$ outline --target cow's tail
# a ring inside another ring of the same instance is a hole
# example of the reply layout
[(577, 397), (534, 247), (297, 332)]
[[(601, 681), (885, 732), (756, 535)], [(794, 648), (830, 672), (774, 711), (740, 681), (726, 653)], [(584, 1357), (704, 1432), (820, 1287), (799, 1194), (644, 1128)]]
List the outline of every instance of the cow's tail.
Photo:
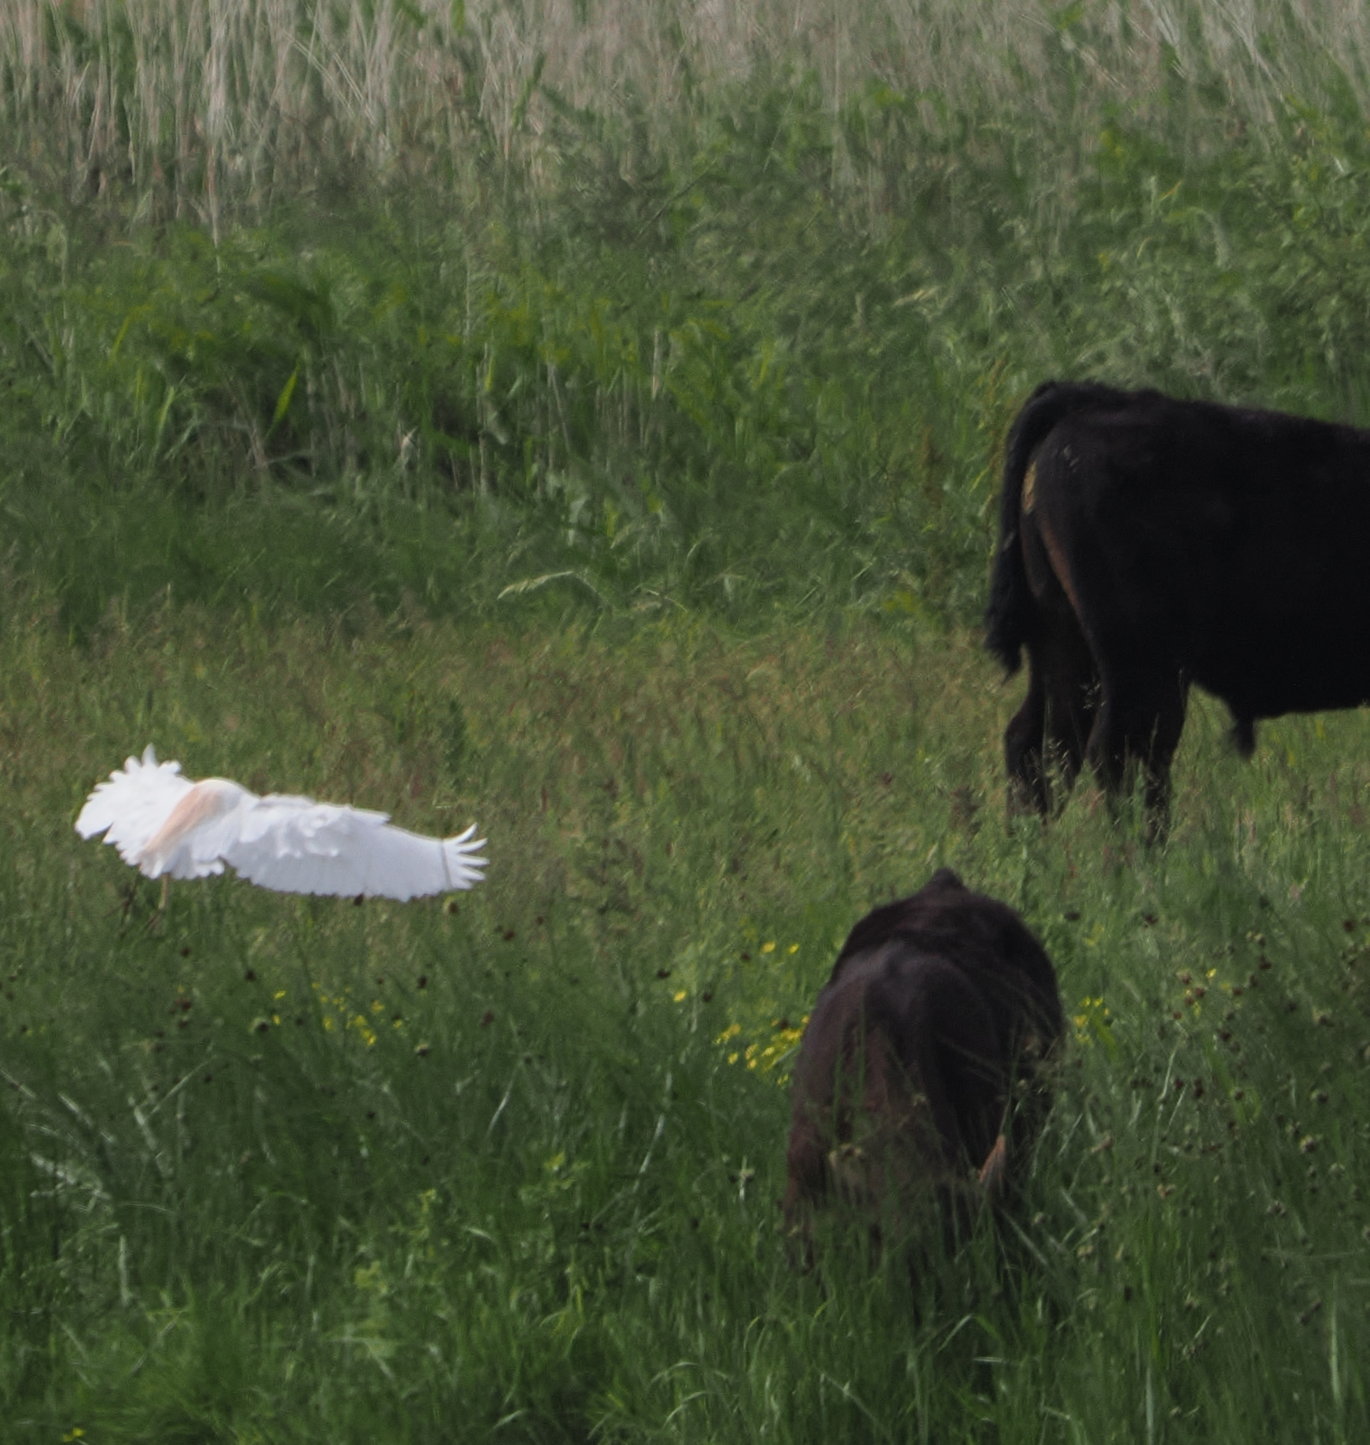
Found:
[(1025, 477), (1033, 454), (1053, 428), (1067, 415), (1101, 405), (1116, 405), (1126, 401), (1130, 394), (1099, 384), (1049, 381), (1038, 386), (1013, 422), (1007, 442), (1000, 502), (998, 542), (991, 574), (989, 600), (986, 613), (986, 645), (1012, 675), (1018, 669), (1028, 633), (1032, 604), (1019, 540), (1022, 495)]

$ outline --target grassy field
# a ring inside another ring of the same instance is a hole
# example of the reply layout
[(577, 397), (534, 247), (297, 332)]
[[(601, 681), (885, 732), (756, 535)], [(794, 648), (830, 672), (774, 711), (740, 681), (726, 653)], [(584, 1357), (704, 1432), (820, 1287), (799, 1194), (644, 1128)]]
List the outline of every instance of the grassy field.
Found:
[[(872, 629), (735, 636), (699, 624), (508, 633), (441, 622), (379, 623), (359, 637), (309, 622), (275, 630), (173, 607), (76, 650), (40, 615), (10, 629), (3, 654), (12, 805), (5, 880), (4, 1387), (28, 1438), (155, 1439), (1252, 1439), (1356, 1439), (1364, 1422), (1367, 1045), (1363, 718), (1306, 719), (1273, 727), (1252, 766), (1229, 757), (1216, 709), (1200, 710), (1184, 753), (1176, 836), (1164, 850), (1138, 851), (1081, 797), (1051, 833), (1005, 828), (993, 742), (1007, 701), (970, 644)], [(797, 1027), (851, 920), (946, 862), (1023, 908), (1054, 953), (1074, 1033), (1015, 1257), (1004, 1276), (980, 1239), (916, 1314), (896, 1280), (841, 1269), (825, 1283), (789, 1273), (778, 1227), (788, 1062)], [(80, 797), (134, 736), (153, 737), (191, 770), (363, 799), (435, 831), (478, 819), (492, 840), (489, 883), (451, 907), (299, 901), (226, 880), (177, 887), (157, 920), (159, 889), (69, 830)]]
[[(998, 738), (1019, 697), (978, 648), (1000, 443), (1017, 404), (1045, 375), (1087, 375), (1367, 422), (1367, 33), (1355, 6), (902, 5), (537, 3), (19, 3), (0, 13), (0, 689), (7, 866), (0, 871), (0, 1389), (7, 1439), (111, 1441), (1363, 1441), (1370, 1419), (1360, 1363), (1370, 1348), (1370, 926), (1366, 719), (1347, 713), (1268, 724), (1251, 764), (1231, 756), (1220, 709), (1198, 699), (1181, 750), (1172, 838), (1148, 851), (1083, 788), (1051, 829), (1005, 819)], [(791, 1271), (779, 1229), (788, 1067), (804, 1016), (850, 924), (944, 864), (1021, 908), (1056, 960), (1072, 1034), (1025, 1210), (1010, 1240), (979, 1236), (911, 1301), (904, 1281), (835, 1252), (821, 1278)], [(286, 898), (225, 878), (161, 891), (71, 829), (85, 792), (148, 741), (188, 771), (383, 808), (418, 830), (488, 834), (489, 880), (469, 895), (405, 905)]]

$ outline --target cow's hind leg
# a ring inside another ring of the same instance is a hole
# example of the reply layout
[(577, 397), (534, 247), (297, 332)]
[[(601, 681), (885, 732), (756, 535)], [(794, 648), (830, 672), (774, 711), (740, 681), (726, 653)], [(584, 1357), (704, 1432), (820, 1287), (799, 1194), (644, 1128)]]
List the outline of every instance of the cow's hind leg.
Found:
[(1024, 703), (1008, 724), (1004, 739), (1006, 763), (1010, 779), (1010, 807), (1015, 812), (1034, 811), (1046, 815), (1059, 808), (1079, 772), (1093, 724), (1097, 686), (1094, 664), (1084, 639), (1071, 618), (1068, 626), (1055, 629), (1049, 640), (1029, 645), (1029, 691)]
[(1004, 751), (1009, 781), (1009, 808), (1012, 813), (1036, 812), (1045, 815), (1049, 810), (1050, 802), (1044, 763), (1045, 731), (1045, 686), (1034, 662), (1030, 665), (1028, 694), (1022, 705), (1009, 721), (1004, 734)]
[(1097, 671), (1083, 636), (1073, 624), (1056, 634), (1042, 664), (1046, 681), (1046, 720), (1047, 766), (1054, 770), (1064, 793), (1071, 788), (1080, 770), (1094, 721), (1098, 692)]
[(1113, 806), (1140, 782), (1142, 786), (1148, 841), (1163, 839), (1168, 827), (1172, 760), (1182, 732), (1186, 712), (1187, 688), (1173, 668), (1132, 669), (1103, 678), (1099, 709), (1086, 749), (1086, 758)]

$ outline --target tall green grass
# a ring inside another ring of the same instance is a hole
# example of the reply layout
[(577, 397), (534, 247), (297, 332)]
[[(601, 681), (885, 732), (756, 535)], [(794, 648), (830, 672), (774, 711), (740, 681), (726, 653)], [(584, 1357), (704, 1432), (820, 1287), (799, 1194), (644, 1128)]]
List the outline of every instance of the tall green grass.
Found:
[[(1270, 725), (1250, 766), (1230, 756), (1218, 710), (1201, 705), (1182, 752), (1175, 837), (1149, 852), (1112, 827), (1086, 788), (1052, 829), (1007, 826), (994, 741), (1010, 702), (969, 644), (894, 635), (870, 622), (740, 636), (690, 622), (551, 633), (426, 623), (278, 627), (169, 605), (138, 629), (101, 628), (96, 645), (73, 651), (49, 613), (13, 622), (3, 647), (10, 787), (3, 894), (5, 981), (0, 1373), (16, 1438), (169, 1439), (947, 1439), (1356, 1439), (1363, 1429), (1366, 988), (1364, 720), (1353, 714)], [(793, 1274), (779, 1228), (788, 1065), (798, 1028), (851, 921), (946, 863), (1022, 908), (1055, 957), (1073, 1033), (1024, 1212), (1004, 1242), (985, 1234), (927, 1279), (921, 1300), (835, 1243), (819, 1276)], [(150, 738), (189, 768), (388, 807), (408, 825), (439, 831), (476, 819), (491, 837), (489, 882), (448, 906), (294, 900), (227, 879), (174, 887), (162, 916), (158, 889), (70, 830), (82, 793), (131, 746)]]
[(702, 609), (728, 619), (852, 607), (964, 623), (977, 613), (998, 443), (1018, 402), (1044, 374), (1087, 374), (1360, 419), (1369, 280), (1362, 241), (1364, 39), (1347, 12), (1274, 3), (1226, 13), (1207, 8), (870, 6), (844, 19), (829, 7), (549, 5), (63, 5), (26, 0), (0, 19), (0, 119), (7, 137), (0, 200), (0, 370), (5, 390), (6, 511), (19, 570), (42, 581), (80, 631), (116, 596), (343, 609), (403, 602), (483, 617)]

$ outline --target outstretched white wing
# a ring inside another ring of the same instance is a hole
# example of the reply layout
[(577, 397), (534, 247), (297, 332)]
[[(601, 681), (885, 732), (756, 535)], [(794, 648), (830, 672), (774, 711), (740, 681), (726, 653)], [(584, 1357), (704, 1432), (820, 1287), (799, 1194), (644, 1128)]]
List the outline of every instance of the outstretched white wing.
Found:
[(238, 838), (224, 853), (225, 860), (240, 874), (259, 885), (280, 891), (338, 896), (380, 896), (400, 900), (442, 892), (468, 889), (482, 878), (486, 860), (477, 853), (486, 840), (473, 838), (474, 827), (448, 840), (422, 836), (390, 824), (386, 814), (285, 795), (267, 795), (244, 809)]
[(261, 798), (227, 779), (212, 778), (195, 782), (181, 777), (178, 762), (158, 763), (150, 745), (141, 759), (131, 758), (93, 791), (75, 822), (83, 838), (103, 832), (125, 861), (152, 877), (188, 878), (220, 873), (226, 864), (254, 883), (277, 891), (342, 896), (383, 896), (399, 900), (467, 888), (482, 880), (486, 860), (479, 852), (486, 840), (473, 838), (474, 826), (450, 839), (425, 837), (391, 825), (384, 813), (275, 793)]
[(115, 845), (124, 861), (139, 867), (143, 847), (161, 828), (179, 803), (195, 785), (180, 775), (180, 763), (174, 762), (158, 763), (153, 746), (149, 745), (140, 759), (130, 756), (122, 769), (112, 772), (108, 780), (97, 785), (88, 798), (76, 820), (75, 829), (85, 839), (104, 832), (106, 842)]

